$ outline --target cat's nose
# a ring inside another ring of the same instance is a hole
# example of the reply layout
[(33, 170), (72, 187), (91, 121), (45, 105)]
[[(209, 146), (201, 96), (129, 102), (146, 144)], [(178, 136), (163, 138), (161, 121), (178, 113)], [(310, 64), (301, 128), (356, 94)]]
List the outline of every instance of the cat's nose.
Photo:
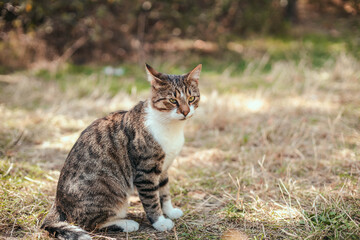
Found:
[(186, 109), (182, 111), (182, 113), (185, 117), (189, 114), (190, 110), (191, 109)]

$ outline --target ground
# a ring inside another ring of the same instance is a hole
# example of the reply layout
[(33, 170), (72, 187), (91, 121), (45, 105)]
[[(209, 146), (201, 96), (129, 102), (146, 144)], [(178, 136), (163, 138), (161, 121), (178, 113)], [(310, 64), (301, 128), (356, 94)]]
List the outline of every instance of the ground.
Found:
[[(223, 61), (215, 58), (194, 58), (192, 63), (177, 66), (173, 62), (157, 59), (150, 64), (161, 71), (177, 74), (186, 72), (202, 61), (204, 68), (200, 79), (201, 103), (195, 117), (186, 124), (186, 144), (169, 172), (173, 203), (184, 211), (184, 216), (176, 221), (176, 227), (170, 232), (159, 233), (152, 229), (136, 196), (132, 200), (128, 215), (140, 223), (140, 230), (134, 233), (110, 235), (93, 233), (100, 239), (358, 239), (360, 235), (360, 197), (359, 193), (360, 165), (360, 61), (346, 50), (346, 45), (339, 41), (261, 39), (257, 40), (230, 43), (234, 53)], [(149, 89), (143, 66), (125, 64), (119, 66), (119, 77), (101, 67), (64, 65), (59, 71), (29, 70), (0, 76), (0, 238), (49, 239), (47, 233), (39, 230), (40, 223), (54, 200), (55, 190), (59, 173), (67, 154), (82, 130), (94, 120), (116, 110), (127, 109), (148, 96)]]

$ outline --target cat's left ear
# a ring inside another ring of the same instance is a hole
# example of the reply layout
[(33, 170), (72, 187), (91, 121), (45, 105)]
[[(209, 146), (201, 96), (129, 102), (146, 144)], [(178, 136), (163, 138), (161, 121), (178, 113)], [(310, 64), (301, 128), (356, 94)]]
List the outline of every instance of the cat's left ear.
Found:
[(202, 67), (202, 64), (199, 64), (198, 66), (194, 68), (191, 72), (187, 74), (187, 81), (195, 81), (197, 85), (199, 80)]
[(161, 81), (160, 78), (160, 73), (158, 72), (153, 68), (150, 65), (146, 64), (145, 63), (145, 67), (147, 74), (147, 78), (150, 83), (153, 83), (155, 81)]

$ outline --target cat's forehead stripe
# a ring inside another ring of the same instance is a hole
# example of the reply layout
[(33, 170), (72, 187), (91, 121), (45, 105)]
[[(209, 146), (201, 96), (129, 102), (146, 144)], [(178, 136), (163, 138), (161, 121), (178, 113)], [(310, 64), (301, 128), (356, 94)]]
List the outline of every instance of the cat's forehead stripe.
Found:
[(179, 86), (179, 87), (184, 84), (184, 81), (185, 79), (183, 75), (175, 75), (167, 74), (165, 75), (164, 73), (163, 78), (163, 79), (168, 81), (175, 85), (175, 86)]

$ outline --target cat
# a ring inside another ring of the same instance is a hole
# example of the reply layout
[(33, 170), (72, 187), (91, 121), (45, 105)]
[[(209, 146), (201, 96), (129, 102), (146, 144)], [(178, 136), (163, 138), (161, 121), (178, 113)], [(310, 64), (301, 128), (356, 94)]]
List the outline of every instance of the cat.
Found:
[(126, 218), (129, 197), (136, 188), (148, 219), (154, 228), (159, 231), (167, 231), (173, 228), (174, 224), (171, 219), (176, 219), (184, 215), (181, 209), (172, 206), (169, 190), (169, 179), (167, 171), (174, 159), (179, 153), (184, 143), (184, 127), (186, 120), (192, 117), (199, 104), (200, 96), (198, 85), (202, 65), (200, 64), (187, 74), (179, 75), (169, 75), (158, 72), (146, 63), (147, 78), (151, 85), (151, 95), (149, 99), (140, 102), (129, 111), (118, 111), (95, 121), (83, 131), (69, 153), (60, 174), (57, 188), (55, 201), (41, 227), (49, 232), (52, 236), (62, 239), (92, 239), (88, 231), (117, 231), (130, 232), (139, 230), (139, 224), (135, 221)]

